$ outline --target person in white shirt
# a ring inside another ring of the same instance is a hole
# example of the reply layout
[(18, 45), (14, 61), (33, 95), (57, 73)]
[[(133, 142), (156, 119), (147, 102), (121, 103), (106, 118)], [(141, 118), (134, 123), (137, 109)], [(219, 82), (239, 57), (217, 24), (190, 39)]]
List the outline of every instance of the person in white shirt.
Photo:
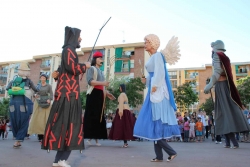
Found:
[[(189, 141), (194, 141), (195, 139), (195, 120), (193, 119), (191, 119), (191, 122), (189, 124), (190, 128), (189, 132), (189, 136), (190, 140)], [(191, 139), (192, 139), (193, 140), (191, 140)]]

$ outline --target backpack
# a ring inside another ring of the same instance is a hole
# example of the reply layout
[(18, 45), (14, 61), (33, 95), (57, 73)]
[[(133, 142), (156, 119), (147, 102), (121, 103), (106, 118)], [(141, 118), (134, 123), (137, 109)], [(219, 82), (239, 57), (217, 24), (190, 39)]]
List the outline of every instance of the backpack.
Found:
[(47, 96), (40, 96), (38, 100), (37, 98), (38, 105), (42, 108), (48, 108), (50, 105), (51, 104), (46, 101), (50, 98)]
[(24, 86), (25, 86), (25, 82), (23, 82), (23, 78), (21, 77), (15, 76), (13, 80), (11, 89), (8, 90), (8, 95), (25, 95), (25, 91)]

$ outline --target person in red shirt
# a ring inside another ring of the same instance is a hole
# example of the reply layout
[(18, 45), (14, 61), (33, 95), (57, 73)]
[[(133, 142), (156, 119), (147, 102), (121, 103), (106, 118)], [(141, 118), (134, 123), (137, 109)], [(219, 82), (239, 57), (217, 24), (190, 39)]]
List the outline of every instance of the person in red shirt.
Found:
[(184, 142), (188, 142), (189, 134), (189, 130), (190, 128), (189, 123), (187, 117), (185, 117), (184, 120), (185, 121), (184, 126)]

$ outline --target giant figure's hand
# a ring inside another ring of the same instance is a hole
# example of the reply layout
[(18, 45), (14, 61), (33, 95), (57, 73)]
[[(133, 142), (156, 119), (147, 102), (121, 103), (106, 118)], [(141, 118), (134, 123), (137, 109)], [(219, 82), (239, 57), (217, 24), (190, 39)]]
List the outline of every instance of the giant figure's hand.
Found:
[(57, 79), (59, 75), (59, 72), (58, 71), (54, 71), (52, 74), (52, 78)]
[(204, 89), (204, 93), (207, 94), (209, 93), (213, 85), (211, 84), (207, 84), (209, 85), (206, 85)]
[(90, 62), (86, 62), (83, 64), (85, 64), (87, 69), (91, 67), (91, 66)]

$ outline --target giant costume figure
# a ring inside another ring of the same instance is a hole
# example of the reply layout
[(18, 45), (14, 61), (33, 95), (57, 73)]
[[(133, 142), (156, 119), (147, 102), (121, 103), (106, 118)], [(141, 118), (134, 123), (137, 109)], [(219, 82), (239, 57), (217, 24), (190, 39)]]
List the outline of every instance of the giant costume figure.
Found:
[(52, 106), (45, 130), (44, 137), (42, 143), (42, 149), (51, 150), (57, 150), (57, 152), (53, 166), (60, 166), (71, 167), (66, 162), (72, 150), (82, 150), (84, 146), (83, 145), (83, 131), (82, 110), (80, 96), (79, 79), (79, 75), (85, 72), (87, 67), (91, 67), (89, 63), (82, 64), (78, 63), (78, 56), (75, 50), (80, 47), (81, 40), (80, 35), (81, 30), (77, 29), (78, 28), (65, 27), (65, 36), (61, 60), (61, 64), (58, 72), (59, 72), (57, 84), (55, 91), (54, 101)]
[(10, 116), (10, 120), (12, 125), (13, 138), (14, 137), (16, 141), (14, 145), (13, 146), (14, 148), (18, 148), (21, 146), (20, 142), (22, 142), (26, 136), (28, 128), (30, 115), (32, 114), (33, 108), (33, 102), (31, 101), (33, 94), (32, 90), (37, 91), (35, 86), (34, 84), (28, 77), (30, 74), (30, 70), (26, 63), (20, 63), (20, 66), (18, 70), (18, 76), (15, 76), (13, 80), (7, 85), (6, 89), (11, 96), (9, 107)]
[[(212, 55), (213, 63), (212, 61), (213, 69), (213, 74), (209, 82), (206, 86), (204, 90), (205, 93), (209, 93), (214, 84), (215, 86), (215, 127), (215, 131), (216, 135), (225, 135), (226, 139), (226, 143), (225, 148), (238, 148), (239, 145), (235, 138), (235, 132), (242, 132), (250, 130), (248, 123), (241, 110), (242, 104), (237, 90), (235, 85), (233, 81), (232, 69), (231, 68), (230, 60), (225, 54), (225, 50), (223, 41), (217, 40), (218, 41), (212, 42), (211, 46), (213, 49)], [(230, 147), (230, 139), (234, 146)]]
[(175, 103), (171, 85), (167, 70), (166, 65), (165, 59), (162, 53), (157, 51), (160, 45), (160, 41), (158, 37), (154, 34), (150, 34), (145, 37), (145, 50), (148, 51), (151, 56), (145, 66), (147, 71), (149, 74), (146, 79), (146, 83), (148, 88), (148, 92), (143, 105), (141, 109), (134, 128), (134, 137), (142, 138), (154, 141), (154, 146), (156, 157), (150, 161), (153, 162), (163, 161), (163, 157), (162, 148), (169, 154), (167, 161), (171, 161), (178, 154), (167, 144), (166, 139), (170, 138), (173, 136), (180, 136), (180, 133), (175, 114), (177, 108)]
[[(104, 113), (104, 100), (106, 96), (112, 99), (112, 94), (105, 90), (105, 86), (109, 86), (109, 82), (105, 81), (105, 78), (102, 71), (100, 69), (101, 65), (102, 67), (103, 59), (103, 54), (98, 51), (93, 54), (93, 57), (90, 70), (88, 69), (86, 77), (87, 78), (88, 86), (86, 103), (86, 107), (84, 117), (84, 138), (92, 139), (96, 139), (96, 143), (99, 147), (101, 143), (98, 143), (97, 139), (107, 139), (106, 120), (105, 122)], [(89, 139), (87, 143), (91, 144)]]

